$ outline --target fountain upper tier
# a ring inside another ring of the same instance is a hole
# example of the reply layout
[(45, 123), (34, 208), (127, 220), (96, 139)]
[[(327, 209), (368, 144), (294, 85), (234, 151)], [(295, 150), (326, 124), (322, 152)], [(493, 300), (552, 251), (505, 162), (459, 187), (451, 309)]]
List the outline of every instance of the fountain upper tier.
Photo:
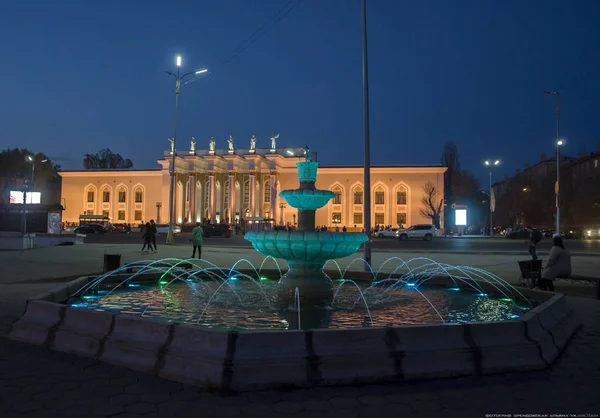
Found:
[(296, 163), (298, 170), (298, 179), (300, 183), (300, 189), (286, 190), (280, 192), (280, 197), (284, 198), (289, 205), (299, 210), (316, 210), (326, 205), (329, 200), (336, 196), (333, 192), (326, 190), (321, 190), (315, 189), (314, 184), (317, 177), (318, 162), (305, 161)]

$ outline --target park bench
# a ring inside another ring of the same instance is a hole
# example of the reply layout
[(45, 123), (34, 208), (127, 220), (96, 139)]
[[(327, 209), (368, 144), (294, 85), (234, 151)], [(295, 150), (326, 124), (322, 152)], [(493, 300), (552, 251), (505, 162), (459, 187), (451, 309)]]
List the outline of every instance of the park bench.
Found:
[[(521, 273), (520, 285), (533, 288), (537, 280), (541, 277), (542, 265), (542, 260), (527, 260), (518, 262)], [(591, 277), (571, 274), (569, 277), (559, 276), (554, 280), (563, 280), (586, 284), (595, 284), (595, 295), (596, 299), (600, 299), (600, 277)]]

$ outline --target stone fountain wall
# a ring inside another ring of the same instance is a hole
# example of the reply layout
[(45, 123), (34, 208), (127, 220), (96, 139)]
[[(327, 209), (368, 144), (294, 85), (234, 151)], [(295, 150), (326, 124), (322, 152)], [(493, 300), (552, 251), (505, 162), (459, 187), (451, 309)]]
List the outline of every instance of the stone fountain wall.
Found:
[[(160, 322), (149, 319), (76, 308), (50, 301), (65, 293), (61, 291), (43, 300), (30, 301), (22, 318), (14, 324), (10, 334), (11, 339), (42, 346), (54, 350), (91, 358), (176, 381), (214, 389), (241, 391), (294, 386), (303, 387), (312, 386), (411, 380), (541, 369), (548, 367), (559, 355), (579, 325), (563, 295), (555, 294), (517, 320), (491, 323), (455, 324), (377, 328), (333, 329), (298, 331), (221, 331), (188, 325)], [(528, 295), (544, 300), (549, 293), (527, 291)]]

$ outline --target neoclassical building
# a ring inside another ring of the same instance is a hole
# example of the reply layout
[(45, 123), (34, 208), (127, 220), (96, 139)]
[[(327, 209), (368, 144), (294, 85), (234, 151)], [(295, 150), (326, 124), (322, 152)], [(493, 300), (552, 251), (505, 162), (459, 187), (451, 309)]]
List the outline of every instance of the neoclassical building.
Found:
[[(298, 188), (296, 162), (304, 159), (304, 150), (300, 148), (275, 148), (259, 149), (252, 142), (250, 149), (234, 149), (232, 137), (227, 150), (217, 150), (212, 139), (208, 150), (196, 150), (193, 141), (189, 151), (175, 153), (175, 211), (177, 224), (192, 223), (206, 219), (216, 222), (255, 218), (272, 219), (275, 224), (296, 224), (296, 211), (278, 197), (279, 191)], [(113, 223), (137, 223), (154, 219), (159, 223), (169, 223), (168, 205), (173, 150), (164, 152), (163, 159), (157, 161), (161, 167), (153, 169), (125, 169), (61, 171), (62, 187), (63, 221), (78, 222), (80, 215), (102, 215), (112, 218)], [(443, 192), (445, 166), (376, 166), (371, 168), (372, 198), (372, 224), (388, 225), (426, 223), (432, 222), (420, 213), (424, 184), (430, 182)], [(337, 195), (325, 207), (317, 211), (316, 225), (355, 227), (360, 228), (363, 221), (364, 188), (362, 167), (320, 165), (316, 187), (332, 191)]]

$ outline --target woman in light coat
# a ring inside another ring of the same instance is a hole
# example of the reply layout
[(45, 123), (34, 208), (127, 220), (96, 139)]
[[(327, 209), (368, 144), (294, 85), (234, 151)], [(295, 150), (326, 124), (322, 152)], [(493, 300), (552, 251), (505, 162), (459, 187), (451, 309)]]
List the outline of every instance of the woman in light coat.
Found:
[(557, 233), (553, 237), (553, 246), (550, 252), (548, 261), (541, 274), (541, 278), (538, 282), (538, 287), (542, 290), (554, 291), (553, 281), (558, 277), (568, 277), (571, 273), (571, 256), (569, 251), (565, 248), (561, 238)]

